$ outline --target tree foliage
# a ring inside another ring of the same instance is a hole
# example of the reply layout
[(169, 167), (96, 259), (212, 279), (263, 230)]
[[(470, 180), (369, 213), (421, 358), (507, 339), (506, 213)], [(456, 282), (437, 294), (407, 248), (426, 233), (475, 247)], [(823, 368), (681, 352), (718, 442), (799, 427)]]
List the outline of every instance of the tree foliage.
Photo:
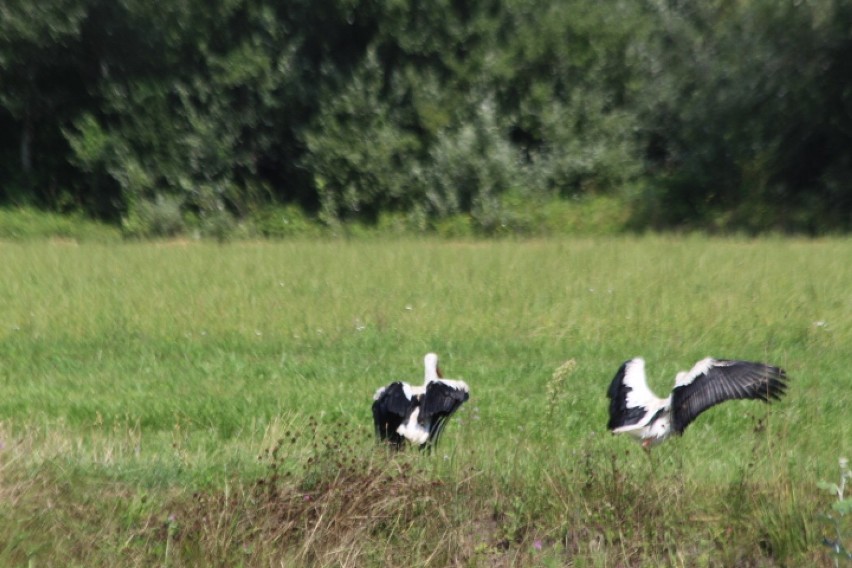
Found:
[(721, 0), (705, 3), (654, 3), (652, 13), (661, 24), (647, 54), (653, 87), (646, 88), (643, 121), (648, 134), (648, 162), (657, 184), (643, 202), (651, 221), (667, 226), (690, 218), (722, 229), (737, 228), (755, 231), (768, 228), (814, 232), (852, 228), (852, 190), (849, 151), (852, 141), (849, 60), (852, 46), (852, 11), (847, 3), (838, 1), (807, 2), (756, 0), (747, 3)]
[(8, 0), (0, 12), (0, 203), (24, 203), (120, 221), (130, 235), (195, 229), (215, 235), (235, 220), (271, 207), (295, 206), (331, 225), (343, 219), (377, 223), (384, 213), (400, 214), (424, 229), (451, 215), (466, 214), (480, 231), (493, 232), (510, 222), (512, 203), (605, 196), (631, 207), (634, 226), (820, 232), (852, 229), (852, 98), (852, 7), (840, 0), (713, 0), (700, 4), (676, 0), (600, 3), (583, 0), (372, 0), (294, 0), (283, 4), (264, 0), (179, 0), (164, 5), (142, 0)]

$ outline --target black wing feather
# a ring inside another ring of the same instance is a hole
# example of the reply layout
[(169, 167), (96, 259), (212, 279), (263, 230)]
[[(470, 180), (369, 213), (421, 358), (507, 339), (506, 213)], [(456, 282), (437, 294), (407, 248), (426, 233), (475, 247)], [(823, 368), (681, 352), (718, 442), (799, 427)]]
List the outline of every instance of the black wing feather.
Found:
[(469, 397), (469, 392), (456, 388), (439, 381), (428, 383), (421, 407), (419, 419), (423, 422), (429, 421), (430, 425), (429, 439), (432, 444), (436, 443), (448, 419)]
[(627, 366), (634, 360), (631, 359), (624, 362), (618, 370), (609, 387), (607, 395), (610, 400), (609, 409), (609, 419), (606, 427), (611, 430), (624, 426), (635, 424), (645, 417), (647, 410), (644, 406), (627, 407), (627, 395), (633, 389), (624, 382)]
[(403, 423), (413, 404), (405, 394), (402, 382), (394, 382), (387, 386), (382, 394), (374, 401), (372, 408), (377, 438), (387, 440), (398, 446), (404, 444), (404, 439), (396, 430)]
[(787, 376), (785, 370), (766, 364), (746, 361), (724, 360), (716, 360), (706, 372), (698, 376), (689, 384), (675, 387), (672, 394), (673, 429), (680, 434), (701, 413), (711, 407), (727, 400), (738, 399), (754, 399), (766, 402), (779, 399), (785, 392), (787, 387)]

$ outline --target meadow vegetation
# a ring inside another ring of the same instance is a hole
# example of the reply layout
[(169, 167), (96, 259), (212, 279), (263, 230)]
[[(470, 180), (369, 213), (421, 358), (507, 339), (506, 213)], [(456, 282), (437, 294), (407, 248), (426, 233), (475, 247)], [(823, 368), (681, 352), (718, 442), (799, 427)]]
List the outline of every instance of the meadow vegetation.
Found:
[(107, 224), (89, 219), (82, 215), (73, 213), (61, 214), (39, 210), (28, 207), (17, 207), (13, 208), (0, 208), (0, 239), (13, 241), (38, 240), (48, 238), (73, 241), (115, 242), (121, 239), (121, 234), (118, 228)]
[[(833, 502), (817, 483), (836, 480), (838, 458), (852, 454), (848, 363), (852, 332), (852, 244), (848, 238), (810, 240), (643, 236), (481, 242), (398, 239), (213, 243), (174, 241), (139, 243), (0, 242), (0, 565), (73, 566), (382, 566), (832, 566), (837, 559), (822, 539), (851, 531), (824, 522)], [(606, 433), (606, 387), (621, 362), (638, 354), (646, 357), (651, 385), (660, 395), (670, 388), (675, 372), (708, 355), (766, 361), (785, 367), (792, 379), (788, 396), (775, 406), (733, 401), (703, 414), (685, 433), (645, 455), (634, 441)], [(472, 398), (450, 422), (436, 451), (389, 453), (373, 440), (370, 405), (375, 388), (396, 379), (420, 381), (425, 352), (438, 352), (446, 375), (469, 383)]]

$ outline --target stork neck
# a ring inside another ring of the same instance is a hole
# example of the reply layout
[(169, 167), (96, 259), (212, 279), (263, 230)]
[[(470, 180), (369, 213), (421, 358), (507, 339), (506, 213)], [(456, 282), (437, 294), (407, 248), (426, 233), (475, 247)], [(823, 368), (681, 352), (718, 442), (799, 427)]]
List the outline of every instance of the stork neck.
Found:
[(424, 385), (437, 380), (440, 378), (438, 371), (438, 360), (436, 354), (430, 353), (424, 358), (425, 372), (425, 376)]

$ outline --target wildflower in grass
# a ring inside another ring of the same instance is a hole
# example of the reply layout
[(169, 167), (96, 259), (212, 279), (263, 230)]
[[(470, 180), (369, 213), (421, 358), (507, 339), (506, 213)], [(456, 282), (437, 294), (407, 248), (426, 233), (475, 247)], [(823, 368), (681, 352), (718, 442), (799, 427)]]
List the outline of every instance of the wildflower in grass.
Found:
[(543, 543), (541, 539), (536, 539), (533, 544), (534, 549), (538, 551), (541, 551), (543, 547)]
[(547, 416), (552, 416), (560, 402), (567, 396), (568, 390), (567, 379), (575, 370), (577, 366), (576, 360), (572, 358), (566, 361), (555, 370), (547, 384), (546, 389), (546, 394), (548, 403), (547, 412)]
[(836, 500), (832, 505), (831, 512), (823, 513), (822, 517), (829, 523), (832, 528), (833, 535), (829, 537), (824, 535), (823, 544), (832, 549), (835, 556), (834, 565), (839, 567), (839, 558), (845, 558), (852, 561), (852, 550), (847, 548), (848, 538), (848, 523), (844, 521), (848, 515), (852, 515), (852, 499), (845, 498), (845, 491), (848, 480), (852, 480), (852, 472), (849, 468), (849, 460), (844, 457), (839, 458), (840, 478), (839, 483), (821, 482), (817, 484), (820, 488), (827, 491), (835, 496)]

